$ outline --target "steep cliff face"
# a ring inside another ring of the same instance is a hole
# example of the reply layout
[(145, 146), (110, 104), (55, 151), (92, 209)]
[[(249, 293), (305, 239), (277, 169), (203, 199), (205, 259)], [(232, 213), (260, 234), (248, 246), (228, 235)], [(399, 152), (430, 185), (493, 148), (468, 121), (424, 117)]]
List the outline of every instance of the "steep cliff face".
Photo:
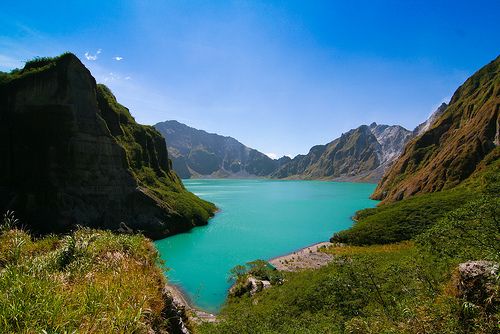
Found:
[(374, 122), (369, 126), (363, 125), (344, 134), (326, 145), (314, 146), (307, 155), (299, 155), (275, 172), (272, 176), (278, 178), (328, 179), (335, 179), (365, 181), (373, 182), (380, 179), (385, 169), (400, 153), (404, 144), (411, 137), (411, 132), (399, 126), (378, 125)]
[(0, 210), (14, 209), (24, 222), (32, 224), (30, 228), (42, 232), (56, 232), (65, 231), (79, 225), (116, 229), (123, 223), (135, 230), (141, 230), (150, 237), (159, 238), (206, 223), (215, 208), (210, 203), (204, 202), (185, 190), (176, 175), (169, 168), (168, 156), (163, 137), (152, 128), (137, 124), (124, 107), (118, 104), (109, 90), (103, 86), (96, 86), (95, 80), (81, 62), (73, 54), (65, 54), (59, 57), (35, 60), (27, 63), (24, 69), (1, 77), (0, 86)]
[(485, 157), (499, 145), (500, 111), (500, 56), (482, 68), (467, 80), (454, 94), (448, 106), (440, 112), (429, 127), (406, 145), (403, 153), (383, 177), (372, 197), (387, 202), (399, 200), (416, 194), (432, 192), (452, 188), (470, 176)]
[(285, 157), (280, 159), (272, 159), (257, 150), (249, 148), (231, 137), (222, 136), (195, 129), (176, 121), (167, 121), (156, 124), (155, 128), (166, 138), (168, 147), (172, 157), (173, 168), (182, 178), (199, 177), (214, 177), (218, 178), (233, 177), (254, 177), (267, 176), (289, 160)]

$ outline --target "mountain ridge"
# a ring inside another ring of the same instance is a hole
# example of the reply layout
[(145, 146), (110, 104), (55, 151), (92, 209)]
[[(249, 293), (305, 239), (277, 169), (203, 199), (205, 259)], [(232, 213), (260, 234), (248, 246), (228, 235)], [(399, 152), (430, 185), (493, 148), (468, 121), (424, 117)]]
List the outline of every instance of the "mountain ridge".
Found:
[[(373, 123), (369, 126), (363, 125), (347, 132), (331, 142), (323, 145), (314, 145), (307, 154), (296, 155), (293, 159), (285, 156), (279, 159), (271, 159), (264, 154), (248, 147), (231, 137), (199, 130), (173, 120), (158, 123), (154, 125), (165, 137), (172, 156), (173, 169), (183, 178), (230, 178), (259, 177), (281, 179), (327, 179), (341, 181), (374, 182), (381, 178), (384, 171), (401, 151), (404, 143), (409, 139), (411, 132), (398, 125), (390, 126)], [(333, 156), (347, 160), (334, 166), (332, 162)], [(250, 168), (256, 161), (251, 159), (260, 159), (261, 169)], [(351, 140), (359, 140), (358, 150), (353, 150)], [(358, 154), (357, 159), (350, 159), (350, 153)], [(235, 152), (234, 146), (239, 153)]]

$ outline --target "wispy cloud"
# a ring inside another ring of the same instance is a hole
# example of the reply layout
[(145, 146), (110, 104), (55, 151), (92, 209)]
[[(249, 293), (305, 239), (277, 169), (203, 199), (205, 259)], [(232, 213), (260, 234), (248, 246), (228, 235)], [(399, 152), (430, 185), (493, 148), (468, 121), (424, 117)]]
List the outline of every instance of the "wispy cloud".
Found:
[(121, 77), (115, 73), (111, 72), (109, 72), (109, 74), (103, 77), (104, 82), (109, 82), (117, 80), (119, 80)]
[(98, 49), (95, 54), (92, 54), (88, 52), (88, 51), (84, 53), (86, 59), (90, 61), (94, 61), (98, 59), (98, 55), (102, 52), (102, 49)]
[(122, 80), (131, 80), (131, 77), (129, 76), (123, 76), (117, 73), (113, 72), (108, 72), (108, 73), (100, 77), (105, 83)]
[(119, 61), (123, 60), (123, 57), (117, 56), (112, 58), (115, 59), (113, 60)]

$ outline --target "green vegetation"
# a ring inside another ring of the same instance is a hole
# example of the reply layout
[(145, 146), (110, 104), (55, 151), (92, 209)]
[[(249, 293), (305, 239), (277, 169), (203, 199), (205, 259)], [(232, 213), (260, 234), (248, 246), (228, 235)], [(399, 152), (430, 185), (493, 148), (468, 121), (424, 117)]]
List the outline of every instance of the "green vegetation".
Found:
[(431, 226), (435, 222), (442, 217), (448, 212), (454, 209), (472, 199), (477, 195), (476, 192), (469, 192), (462, 189), (455, 189), (447, 191), (420, 195), (406, 199), (401, 201), (388, 204), (375, 208), (371, 208), (359, 211), (355, 217), (357, 222), (349, 229), (336, 233), (331, 239), (332, 242), (340, 242), (358, 245), (380, 244), (384, 244), (408, 240), (421, 233)]
[(74, 55), (70, 54), (72, 53), (67, 52), (55, 57), (37, 57), (33, 59), (26, 61), (25, 65), (23, 69), (14, 69), (8, 73), (4, 72), (0, 72), (0, 85), (11, 81), (15, 79), (23, 78), (36, 73), (44, 71), (57, 65), (57, 62), (63, 59)]
[(36, 240), (30, 234), (18, 228), (19, 223), (10, 212), (5, 216), (0, 235), (0, 333), (146, 333), (150, 330), (168, 329), (170, 323), (161, 316), (166, 306), (162, 291), (165, 280), (159, 256), (152, 242), (140, 235), (116, 235), (110, 232), (87, 229), (80, 229), (69, 235), (63, 236), (50, 235)]
[(500, 280), (492, 281), (494, 294), (483, 304), (473, 304), (462, 297), (457, 288), (457, 275), (455, 269), (459, 263), (471, 260), (482, 259), (499, 261), (500, 257), (500, 224), (499, 218), (500, 199), (495, 196), (485, 196), (447, 215), (425, 233), (420, 235), (415, 243), (409, 241), (387, 245), (357, 246), (335, 246), (324, 251), (335, 255), (335, 260), (328, 266), (318, 269), (285, 274), (284, 283), (250, 297), (231, 298), (220, 314), (221, 321), (216, 324), (203, 324), (199, 329), (200, 333), (448, 333), (496, 333), (500, 317)]
[(500, 186), (500, 160), (498, 160), (499, 149), (495, 149), (490, 155), (486, 157), (477, 174), (473, 176), (462, 184), (452, 189), (438, 192), (419, 195), (395, 202), (357, 212), (355, 218), (356, 222), (350, 229), (337, 233), (331, 238), (331, 242), (340, 242), (358, 245), (383, 244), (408, 240), (413, 238), (426, 230), (449, 212), (484, 194), (498, 194)]
[(272, 285), (281, 284), (283, 283), (283, 273), (277, 270), (266, 261), (260, 259), (247, 263), (245, 266), (241, 265), (236, 266), (230, 270), (230, 274), (229, 281), (235, 282), (234, 283), (231, 289), (231, 295), (239, 297), (250, 292), (246, 283), (248, 277), (253, 277), (259, 280), (264, 280), (269, 281)]

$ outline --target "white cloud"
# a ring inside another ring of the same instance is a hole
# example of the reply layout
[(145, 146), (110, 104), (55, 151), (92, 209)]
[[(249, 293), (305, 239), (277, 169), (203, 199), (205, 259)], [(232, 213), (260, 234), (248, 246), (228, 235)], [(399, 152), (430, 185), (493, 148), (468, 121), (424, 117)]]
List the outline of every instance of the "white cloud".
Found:
[(131, 78), (130, 76), (127, 76), (123, 79), (128, 80), (132, 79)]
[(117, 56), (112, 58), (117, 61), (123, 60), (123, 57)]
[(273, 159), (276, 159), (277, 158), (277, 154), (275, 153), (265, 153), (265, 156), (266, 154), (269, 158)]
[(89, 53), (88, 51), (84, 54), (86, 59), (92, 61), (94, 61), (98, 59), (98, 55), (102, 52), (102, 49), (98, 49), (94, 55)]

